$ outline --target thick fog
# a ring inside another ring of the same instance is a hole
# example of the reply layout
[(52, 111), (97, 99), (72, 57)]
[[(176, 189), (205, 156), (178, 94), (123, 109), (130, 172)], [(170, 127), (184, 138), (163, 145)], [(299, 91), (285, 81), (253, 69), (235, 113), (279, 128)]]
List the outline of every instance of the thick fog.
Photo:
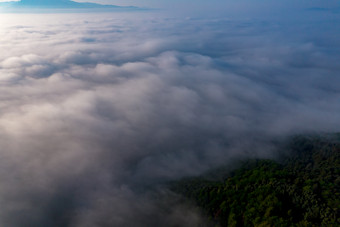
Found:
[(267, 141), (301, 133), (335, 132), (340, 130), (340, 45), (339, 41), (340, 21), (337, 13), (323, 9), (307, 9), (297, 13), (295, 19), (288, 16), (280, 19), (232, 18), (168, 17), (154, 12), (101, 14), (16, 14), (0, 15), (0, 180), (0, 226), (73, 226), (77, 227), (118, 226), (203, 226), (207, 224), (196, 208), (181, 202), (179, 198), (159, 185), (186, 176), (193, 176), (227, 163), (235, 157), (271, 157), (274, 148)]

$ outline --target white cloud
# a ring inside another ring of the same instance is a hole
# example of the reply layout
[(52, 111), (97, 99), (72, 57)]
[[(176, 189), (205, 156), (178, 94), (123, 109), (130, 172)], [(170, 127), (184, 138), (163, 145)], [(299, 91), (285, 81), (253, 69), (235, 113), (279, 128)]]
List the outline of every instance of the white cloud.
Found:
[[(157, 187), (162, 182), (185, 176), (198, 174), (210, 168), (227, 162), (230, 157), (248, 154), (250, 149), (255, 155), (268, 156), (271, 148), (267, 141), (274, 137), (306, 132), (329, 132), (339, 130), (340, 97), (337, 54), (338, 42), (331, 42), (335, 30), (330, 26), (313, 28), (307, 23), (284, 24), (246, 20), (236, 21), (221, 19), (192, 19), (164, 18), (156, 14), (146, 15), (142, 13), (135, 17), (128, 14), (30, 15), (1, 15), (9, 22), (0, 26), (0, 47), (5, 50), (0, 53), (0, 142), (1, 146), (0, 173), (1, 179), (0, 200), (3, 207), (0, 216), (0, 225), (28, 226), (103, 226), (140, 224), (146, 226), (167, 224), (192, 225), (201, 221), (198, 212), (182, 204), (172, 203), (168, 206), (162, 202), (165, 197), (144, 188), (148, 186)], [(163, 198), (161, 202), (154, 201), (157, 196)]]

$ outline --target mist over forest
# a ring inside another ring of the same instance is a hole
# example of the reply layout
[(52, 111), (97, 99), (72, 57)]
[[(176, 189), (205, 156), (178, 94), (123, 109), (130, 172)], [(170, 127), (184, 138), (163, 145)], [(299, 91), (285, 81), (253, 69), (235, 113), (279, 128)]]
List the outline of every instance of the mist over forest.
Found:
[(208, 221), (197, 207), (183, 201), (181, 197), (166, 187), (167, 182), (199, 175), (219, 166), (232, 164), (233, 160), (245, 158), (275, 158), (277, 153), (275, 142), (297, 134), (314, 134), (340, 132), (340, 69), (339, 52), (340, 19), (338, 11), (328, 8), (298, 9), (288, 16), (266, 15), (213, 16), (172, 14), (162, 12), (29, 14), (0, 14), (0, 201), (1, 205), (0, 226), (73, 226), (77, 227), (112, 226), (207, 226)]

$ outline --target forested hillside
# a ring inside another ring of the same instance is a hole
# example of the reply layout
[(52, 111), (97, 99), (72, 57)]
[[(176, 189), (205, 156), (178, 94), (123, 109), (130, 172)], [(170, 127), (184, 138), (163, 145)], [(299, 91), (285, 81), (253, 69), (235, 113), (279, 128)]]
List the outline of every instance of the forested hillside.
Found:
[(217, 181), (207, 180), (203, 177), (184, 179), (174, 184), (172, 189), (193, 201), (204, 211), (217, 226), (339, 226), (340, 220), (339, 210), (340, 202), (340, 134), (319, 137), (293, 137), (285, 148), (287, 156), (279, 161), (265, 160), (248, 160), (237, 170), (226, 174), (225, 181)]

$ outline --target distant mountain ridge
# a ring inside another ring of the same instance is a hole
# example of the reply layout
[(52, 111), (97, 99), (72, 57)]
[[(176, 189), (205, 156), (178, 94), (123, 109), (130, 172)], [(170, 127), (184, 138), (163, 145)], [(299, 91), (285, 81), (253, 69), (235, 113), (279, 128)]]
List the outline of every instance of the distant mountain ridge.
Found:
[(83, 3), (73, 1), (69, 0), (20, 0), (22, 1), (12, 2), (6, 2), (0, 3), (0, 7), (1, 6), (8, 8), (20, 9), (21, 8), (31, 8), (52, 9), (66, 9), (71, 8), (69, 9), (84, 8), (109, 8), (114, 9), (112, 8), (121, 9), (138, 9), (137, 7), (131, 6), (123, 6), (109, 5), (105, 5), (94, 3), (87, 2)]

